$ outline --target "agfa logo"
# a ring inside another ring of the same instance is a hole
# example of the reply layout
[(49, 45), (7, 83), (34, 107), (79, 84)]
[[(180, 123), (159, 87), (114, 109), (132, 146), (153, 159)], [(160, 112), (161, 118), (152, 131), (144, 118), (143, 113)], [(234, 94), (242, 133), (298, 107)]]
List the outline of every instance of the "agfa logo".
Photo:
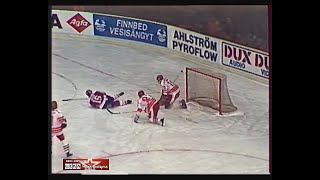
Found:
[(165, 42), (166, 40), (166, 31), (163, 29), (158, 29), (157, 34), (158, 38), (160, 42)]
[(106, 24), (104, 20), (96, 19), (95, 24), (94, 23), (96, 30), (97, 30), (101, 32), (104, 32), (105, 30), (105, 28)]
[(88, 21), (78, 13), (77, 14), (68, 20), (67, 23), (76, 30), (76, 31), (80, 33), (85, 30), (85, 29), (91, 25), (92, 24)]

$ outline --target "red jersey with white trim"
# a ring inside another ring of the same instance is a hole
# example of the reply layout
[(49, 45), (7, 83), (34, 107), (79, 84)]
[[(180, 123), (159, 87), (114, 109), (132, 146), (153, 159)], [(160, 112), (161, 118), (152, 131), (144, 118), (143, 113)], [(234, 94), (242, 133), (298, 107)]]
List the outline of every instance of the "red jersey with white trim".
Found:
[(92, 94), (89, 99), (89, 103), (92, 107), (102, 109), (105, 104), (107, 101), (109, 96), (104, 92), (100, 91), (96, 91), (93, 93)]
[(54, 109), (56, 110), (52, 110), (52, 134), (57, 134), (62, 133), (62, 130), (61, 125), (64, 123), (66, 123), (66, 120), (62, 114), (58, 109)]
[(161, 91), (163, 95), (173, 95), (171, 94), (179, 90), (179, 86), (175, 84), (170, 80), (166, 78), (163, 78), (160, 83), (161, 87)]
[(139, 99), (137, 105), (139, 110), (140, 109), (146, 111), (147, 113), (150, 112), (151, 107), (157, 102), (157, 100), (151, 96), (149, 95), (144, 95)]

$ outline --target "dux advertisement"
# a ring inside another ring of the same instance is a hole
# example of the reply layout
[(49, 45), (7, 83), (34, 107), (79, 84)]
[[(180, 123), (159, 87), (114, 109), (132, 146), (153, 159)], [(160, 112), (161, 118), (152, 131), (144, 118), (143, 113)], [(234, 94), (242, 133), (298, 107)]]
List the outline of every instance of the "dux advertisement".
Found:
[(100, 15), (93, 14), (94, 30), (94, 35), (99, 36), (109, 37), (135, 41), (151, 44), (163, 47), (167, 47), (167, 30), (166, 26), (154, 23), (137, 20), (133, 19), (117, 17)]
[(222, 42), (222, 63), (223, 65), (235, 68), (253, 74), (269, 79), (269, 55), (266, 53), (253, 50), (239, 45), (235, 45), (230, 43), (224, 42)]

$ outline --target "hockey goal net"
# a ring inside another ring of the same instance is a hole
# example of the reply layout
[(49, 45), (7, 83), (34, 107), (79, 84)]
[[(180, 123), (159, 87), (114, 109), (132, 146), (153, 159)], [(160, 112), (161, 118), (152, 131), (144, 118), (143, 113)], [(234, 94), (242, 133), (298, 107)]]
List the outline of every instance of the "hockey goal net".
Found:
[(226, 113), (230, 113), (236, 111), (237, 109), (232, 102), (228, 90), (227, 83), (227, 79), (226, 75), (220, 73), (212, 72), (211, 70), (200, 68), (186, 68), (186, 101), (188, 102), (192, 101), (204, 106), (206, 106), (218, 111), (221, 116)]

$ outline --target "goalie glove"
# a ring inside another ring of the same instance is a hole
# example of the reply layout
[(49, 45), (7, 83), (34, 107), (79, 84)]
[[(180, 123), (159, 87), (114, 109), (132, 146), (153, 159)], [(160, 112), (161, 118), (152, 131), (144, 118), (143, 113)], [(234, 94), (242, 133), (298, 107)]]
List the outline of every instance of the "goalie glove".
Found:
[(134, 122), (137, 123), (138, 123), (138, 118), (139, 120), (140, 116), (136, 114), (135, 119), (134, 117)]

